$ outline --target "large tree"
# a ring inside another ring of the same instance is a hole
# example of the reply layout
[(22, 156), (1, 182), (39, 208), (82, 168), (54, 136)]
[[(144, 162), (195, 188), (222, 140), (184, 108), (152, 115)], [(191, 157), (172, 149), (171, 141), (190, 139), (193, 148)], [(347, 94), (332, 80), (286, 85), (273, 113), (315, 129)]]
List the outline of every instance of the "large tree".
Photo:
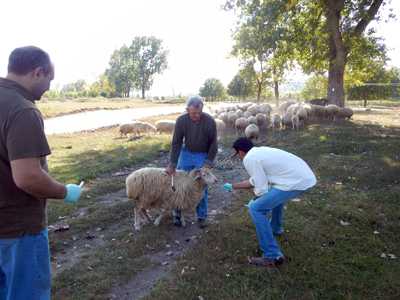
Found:
[(154, 37), (135, 37), (130, 46), (124, 46), (114, 52), (110, 59), (109, 68), (106, 72), (109, 81), (113, 83), (119, 96), (125, 97), (129, 97), (131, 90), (134, 89), (140, 90), (142, 98), (145, 98), (145, 92), (151, 88), (155, 74), (161, 74), (167, 66), (167, 51), (162, 48), (162, 41)]
[(223, 97), (225, 93), (225, 89), (223, 85), (220, 80), (213, 78), (209, 78), (208, 80), (207, 78), (203, 85), (199, 90), (199, 92), (201, 96), (206, 98), (206, 100), (210, 101), (214, 101)]
[(136, 66), (134, 61), (132, 58), (129, 47), (123, 46), (120, 50), (115, 50), (111, 57), (109, 64), (111, 66), (106, 71), (106, 75), (108, 79), (115, 87), (116, 92), (117, 96), (124, 97), (129, 97), (131, 89), (136, 81)]
[(227, 91), (229, 95), (236, 97), (240, 99), (243, 99), (248, 96), (252, 93), (252, 88), (253, 84), (244, 76), (239, 72), (239, 73), (234, 76), (234, 77), (228, 85)]
[(306, 73), (317, 73), (328, 72), (328, 85), (327, 92), (328, 102), (344, 106), (344, 75), (347, 65), (353, 69), (357, 67), (357, 63), (362, 57), (372, 60), (379, 56), (384, 56), (384, 47), (375, 36), (372, 28), (366, 31), (367, 26), (374, 20), (379, 20), (379, 8), (390, 0), (289, 0), (227, 0), (227, 8), (238, 8), (242, 13), (247, 11), (254, 6), (259, 7), (261, 11), (270, 11), (279, 8), (281, 17), (271, 21), (267, 18), (268, 14), (245, 14), (246, 20), (258, 19), (260, 23), (264, 22), (271, 27), (281, 26), (282, 21), (285, 21), (284, 41), (288, 43), (288, 49), (294, 49), (297, 61)]
[(166, 69), (167, 65), (167, 51), (163, 49), (162, 41), (154, 37), (136, 37), (132, 42), (130, 49), (133, 58), (136, 63), (136, 79), (134, 83), (135, 88), (141, 91), (142, 97), (144, 100), (145, 96), (145, 91), (149, 90), (153, 83), (155, 73), (156, 74), (160, 74)]
[[(290, 67), (294, 56), (294, 53), (286, 41), (288, 31), (285, 12), (287, 6), (282, 2), (274, 1), (265, 1), (261, 3), (258, 1), (228, 1), (225, 8), (230, 9), (235, 7), (240, 8), (240, 20), (239, 25), (234, 35), (235, 42), (232, 53), (241, 59), (246, 70), (253, 65), (257, 89), (257, 98), (259, 101), (263, 90), (267, 84), (273, 85), (275, 97), (277, 102), (279, 101), (279, 84), (283, 79), (284, 71)], [(265, 6), (266, 2), (270, 3)]]

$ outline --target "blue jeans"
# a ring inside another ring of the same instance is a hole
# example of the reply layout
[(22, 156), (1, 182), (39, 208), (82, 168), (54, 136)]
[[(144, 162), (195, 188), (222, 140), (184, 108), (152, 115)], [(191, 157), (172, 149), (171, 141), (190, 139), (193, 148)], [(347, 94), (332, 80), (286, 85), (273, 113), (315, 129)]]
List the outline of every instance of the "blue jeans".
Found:
[[(279, 234), (283, 233), (283, 207), (286, 202), (305, 192), (305, 191), (296, 190), (292, 191), (283, 191), (272, 187), (272, 189), (260, 197), (253, 199), (248, 203), (249, 213), (256, 228), (257, 238), (264, 257), (271, 258), (276, 258), (284, 255), (283, 254), (274, 237), (274, 234)], [(267, 214), (271, 212), (271, 219), (267, 220)]]
[[(185, 148), (183, 148), (180, 153), (177, 165), (177, 169), (187, 171), (191, 171), (192, 169), (199, 168), (203, 167), (205, 161), (207, 157), (207, 153), (197, 152), (191, 152)], [(208, 203), (208, 189), (206, 186), (203, 197), (199, 203), (196, 208), (197, 218), (200, 219), (207, 219)]]
[(50, 299), (51, 279), (50, 254), (49, 249), (48, 234), (47, 229), (46, 229), (35, 235), (25, 235), (18, 238), (0, 239), (0, 300), (45, 300)]

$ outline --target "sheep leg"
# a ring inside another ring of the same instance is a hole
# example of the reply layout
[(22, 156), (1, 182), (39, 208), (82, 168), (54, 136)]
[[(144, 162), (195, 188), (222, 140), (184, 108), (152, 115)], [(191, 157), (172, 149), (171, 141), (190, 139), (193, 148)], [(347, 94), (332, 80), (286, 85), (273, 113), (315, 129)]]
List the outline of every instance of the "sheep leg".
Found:
[(140, 223), (140, 217), (139, 212), (135, 207), (134, 210), (134, 227), (136, 231), (140, 231), (141, 228)]
[(141, 214), (145, 217), (147, 221), (146, 224), (149, 223), (153, 222), (150, 216), (147, 211), (148, 210), (142, 209), (141, 212)]
[(186, 222), (184, 216), (184, 215), (181, 211), (181, 221), (182, 227), (186, 227)]
[(159, 226), (160, 223), (162, 218), (163, 218), (163, 217), (165, 210), (166, 209), (161, 209), (159, 216), (155, 219), (154, 224), (155, 226)]

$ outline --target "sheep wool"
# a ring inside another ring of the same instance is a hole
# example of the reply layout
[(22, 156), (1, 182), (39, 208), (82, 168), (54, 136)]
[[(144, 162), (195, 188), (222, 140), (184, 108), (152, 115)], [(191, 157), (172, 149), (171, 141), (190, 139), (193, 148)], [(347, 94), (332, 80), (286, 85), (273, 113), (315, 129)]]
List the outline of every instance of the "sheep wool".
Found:
[(209, 169), (193, 170), (189, 173), (177, 170), (174, 176), (174, 190), (171, 185), (172, 179), (162, 168), (142, 168), (131, 173), (126, 180), (126, 189), (128, 198), (133, 200), (135, 204), (134, 214), (135, 216), (135, 229), (140, 231), (141, 221), (143, 214), (149, 221), (150, 219), (146, 211), (155, 208), (160, 209), (161, 213), (153, 224), (158, 225), (163, 215), (163, 211), (169, 211), (173, 209), (180, 209), (182, 212), (193, 211), (203, 196), (205, 185), (216, 182), (216, 178)]

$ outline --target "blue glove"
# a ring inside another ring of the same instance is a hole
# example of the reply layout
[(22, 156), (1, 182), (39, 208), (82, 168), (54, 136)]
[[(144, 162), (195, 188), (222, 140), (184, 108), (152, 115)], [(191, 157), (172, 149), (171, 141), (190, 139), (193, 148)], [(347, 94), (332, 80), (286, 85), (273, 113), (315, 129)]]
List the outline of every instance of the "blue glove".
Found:
[(76, 203), (79, 199), (81, 194), (82, 188), (82, 183), (81, 185), (71, 184), (67, 184), (66, 187), (67, 191), (66, 196), (64, 199), (64, 202), (67, 203)]
[(225, 183), (223, 186), (224, 190), (229, 191), (227, 192), (232, 192), (233, 188), (233, 187), (231, 183)]

